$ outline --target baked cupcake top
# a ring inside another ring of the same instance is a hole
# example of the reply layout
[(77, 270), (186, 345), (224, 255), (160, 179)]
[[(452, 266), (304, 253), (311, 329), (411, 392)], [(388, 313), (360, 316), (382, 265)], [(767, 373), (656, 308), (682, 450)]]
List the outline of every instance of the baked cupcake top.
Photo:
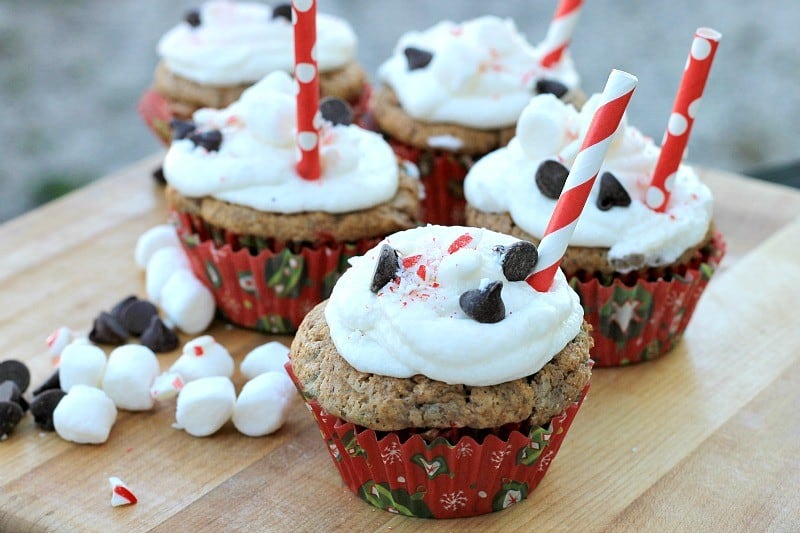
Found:
[(245, 91), (237, 102), (224, 109), (201, 109), (194, 113), (193, 121), (173, 122), (173, 141), (165, 157), (163, 169), (167, 182), (182, 195), (195, 198), (208, 196), (231, 203), (273, 213), (296, 213), (312, 211), (344, 213), (375, 206), (391, 199), (398, 189), (399, 172), (397, 160), (388, 144), (377, 134), (349, 124), (352, 116), (343, 101), (323, 99), (319, 140), (322, 171), (320, 179), (308, 181), (300, 177), (295, 168), (297, 160), (295, 83), (288, 74), (278, 70)]
[[(265, 4), (249, 2), (210, 1), (188, 14), (185, 20), (164, 34), (157, 45), (157, 52), (171, 71), (190, 80), (206, 85), (233, 85), (254, 82), (274, 71), (292, 72), (294, 63), (294, 46), (290, 4), (284, 4), (271, 8)], [(355, 58), (357, 41), (354, 31), (346, 21), (329, 15), (317, 14), (317, 60), (320, 71), (325, 72), (340, 68)]]
[(403, 108), (410, 116), (426, 122), (449, 123), (480, 129), (492, 129), (513, 125), (542, 80), (557, 81), (564, 91), (578, 87), (579, 78), (568, 52), (551, 69), (539, 66), (544, 50), (530, 45), (517, 30), (513, 21), (492, 16), (484, 16), (461, 23), (443, 21), (424, 31), (411, 31), (400, 37), (392, 56), (379, 68), (379, 78), (394, 90)]
[(325, 316), (333, 343), (341, 356), (357, 371), (405, 379), (420, 374), (443, 383), (476, 386), (500, 384), (536, 373), (570, 342), (580, 330), (584, 313), (578, 299), (559, 270), (550, 291), (543, 293), (535, 291), (523, 280), (533, 269), (537, 256), (534, 245), (484, 228), (429, 226), (394, 233), (362, 256), (350, 259), (351, 266), (338, 281), (325, 308)]
[[(683, 164), (667, 184), (673, 188), (666, 212), (659, 213), (648, 208), (645, 199), (651, 176), (660, 152), (657, 146), (624, 119), (615, 133), (605, 159), (570, 242), (572, 246), (608, 248), (608, 261), (622, 272), (635, 269), (635, 265), (660, 266), (673, 263), (687, 250), (701, 242), (707, 235), (711, 221), (713, 202), (711, 192), (690, 167)], [(568, 172), (576, 156), (599, 100), (597, 94), (588, 100), (580, 112), (551, 95), (540, 95), (533, 98), (520, 116), (516, 136), (508, 145), (485, 156), (472, 167), (465, 180), (464, 191), (468, 203), (478, 210), (491, 213), (509, 213), (514, 223), (530, 235), (541, 238), (550, 219)]]

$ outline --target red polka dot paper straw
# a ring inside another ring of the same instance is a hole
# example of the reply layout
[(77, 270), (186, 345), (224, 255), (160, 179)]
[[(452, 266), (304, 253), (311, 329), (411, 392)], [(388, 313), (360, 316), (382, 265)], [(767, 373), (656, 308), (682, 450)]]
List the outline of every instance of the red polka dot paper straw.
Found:
[(560, 263), (609, 147), (614, 133), (618, 127), (637, 83), (637, 77), (619, 70), (612, 70), (600, 98), (600, 103), (593, 117), (580, 149), (571, 168), (565, 184), (545, 231), (539, 247), (539, 258), (533, 273), (525, 280), (536, 290), (542, 292), (549, 290)]
[(664, 140), (645, 199), (647, 206), (658, 212), (664, 212), (668, 204), (678, 168), (683, 157), (713, 61), (721, 36), (719, 32), (709, 28), (697, 28), (684, 72), (668, 122)]
[(543, 67), (549, 68), (559, 62), (568, 46), (582, 8), (583, 0), (560, 0), (550, 25), (546, 36), (542, 44), (545, 50), (545, 52), (540, 62)]
[(299, 86), (297, 97), (297, 144), (299, 152), (297, 171), (300, 176), (307, 180), (318, 180), (321, 173), (319, 151), (319, 130), (317, 116), (319, 105), (319, 81), (316, 54), (316, 0), (293, 0), (294, 43), (295, 53), (295, 78)]

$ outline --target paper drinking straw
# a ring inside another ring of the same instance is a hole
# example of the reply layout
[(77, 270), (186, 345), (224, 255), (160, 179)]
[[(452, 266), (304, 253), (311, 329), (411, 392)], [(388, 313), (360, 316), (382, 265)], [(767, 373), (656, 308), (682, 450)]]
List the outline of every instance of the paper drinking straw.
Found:
[(297, 145), (299, 149), (299, 158), (296, 169), (299, 175), (306, 180), (316, 180), (320, 178), (319, 129), (315, 119), (319, 108), (319, 81), (316, 54), (316, 0), (292, 0), (293, 12), (295, 61), (295, 75), (299, 88), (296, 100), (297, 106)]
[(664, 212), (669, 202), (678, 168), (683, 157), (713, 61), (721, 36), (719, 32), (709, 28), (698, 28), (696, 31), (666, 130), (664, 141), (644, 200), (650, 208), (658, 212)]
[(549, 68), (558, 62), (567, 48), (579, 17), (583, 2), (583, 0), (560, 0), (542, 45), (545, 49), (545, 53), (540, 62), (543, 67)]
[(612, 70), (600, 98), (600, 103), (592, 118), (590, 125), (570, 171), (540, 244), (538, 261), (533, 273), (525, 280), (536, 290), (542, 292), (547, 291), (550, 287), (578, 220), (583, 209), (610, 144), (613, 134), (617, 129), (637, 83), (637, 77), (622, 71)]

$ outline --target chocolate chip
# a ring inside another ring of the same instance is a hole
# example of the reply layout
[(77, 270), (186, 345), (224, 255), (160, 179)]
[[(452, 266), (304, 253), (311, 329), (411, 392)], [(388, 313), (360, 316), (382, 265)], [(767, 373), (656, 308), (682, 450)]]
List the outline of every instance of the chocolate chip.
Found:
[(92, 329), (89, 334), (89, 338), (92, 342), (104, 344), (119, 345), (124, 343), (129, 336), (129, 332), (124, 328), (114, 316), (106, 312), (102, 312), (94, 321)]
[(14, 429), (22, 418), (24, 414), (22, 408), (16, 403), (8, 401), (0, 401), (0, 437), (6, 436), (12, 433)]
[(554, 160), (545, 160), (539, 166), (535, 175), (535, 181), (539, 189), (544, 196), (551, 199), (558, 199), (562, 191), (569, 172), (567, 168), (559, 162)]
[(288, 3), (284, 4), (280, 4), (276, 5), (273, 9), (272, 16), (273, 19), (278, 18), (283, 18), (291, 22), (292, 20), (292, 8), (291, 4)]
[(38, 395), (47, 390), (56, 389), (61, 389), (60, 382), (59, 372), (57, 368), (54, 373), (44, 382), (40, 386), (33, 390), (34, 397)]
[(196, 124), (192, 121), (188, 120), (172, 119), (169, 124), (172, 134), (172, 140), (178, 140), (185, 139), (196, 130)]
[(8, 401), (13, 402), (20, 406), (23, 412), (27, 411), (29, 406), (28, 403), (23, 396), (19, 388), (15, 382), (10, 380), (7, 380), (0, 383), (0, 401)]
[(115, 304), (112, 308), (110, 312), (118, 321), (121, 321), (121, 311), (128, 306), (135, 302), (139, 300), (137, 296), (133, 295), (129, 295)]
[(605, 172), (601, 175), (600, 184), (596, 205), (601, 211), (606, 211), (616, 206), (623, 207), (628, 207), (631, 203), (631, 198), (623, 186), (611, 172)]
[(395, 278), (400, 267), (400, 265), (397, 252), (390, 246), (384, 243), (380, 250), (378, 259), (372, 279), (370, 289), (373, 293), (378, 293), (380, 289)]
[(161, 353), (173, 350), (178, 346), (179, 340), (175, 331), (167, 327), (161, 319), (157, 315), (153, 315), (146, 329), (141, 335), (141, 344), (149, 348), (156, 353)]
[(121, 306), (115, 314), (113, 310), (112, 313), (117, 319), (120, 325), (133, 335), (141, 335), (148, 326), (153, 316), (158, 316), (158, 311), (154, 304), (148, 301), (139, 299), (134, 297), (132, 301), (127, 299), (122, 301), (118, 306)]
[(202, 133), (198, 132), (193, 133), (188, 137), (194, 144), (202, 147), (209, 151), (218, 151), (221, 145), (222, 139), (222, 133), (218, 130), (210, 130)]
[(334, 97), (326, 97), (321, 99), (320, 104), (320, 113), (324, 119), (336, 125), (348, 125), (352, 124), (354, 116), (351, 108), (348, 103), (341, 99)]
[(527, 241), (519, 241), (504, 249), (501, 259), (501, 263), (504, 275), (508, 281), (523, 281), (532, 273), (538, 259), (538, 251), (535, 245)]
[(403, 52), (407, 60), (409, 70), (414, 70), (426, 67), (431, 61), (433, 57), (433, 54), (425, 50), (412, 47), (406, 47)]
[(53, 413), (58, 404), (67, 393), (59, 389), (49, 389), (34, 397), (31, 403), (30, 409), (36, 423), (42, 430), (54, 431)]
[(505, 307), (501, 297), (501, 292), (503, 283), (499, 281), (495, 281), (488, 284), (485, 288), (466, 291), (460, 296), (459, 305), (466, 315), (480, 323), (495, 323), (501, 321), (505, 316)]
[(191, 27), (195, 28), (201, 26), (201, 18), (199, 9), (194, 8), (187, 12), (184, 19)]
[(561, 99), (569, 90), (563, 83), (550, 79), (542, 79), (537, 81), (536, 86), (536, 90), (537, 94), (552, 94)]
[(162, 185), (166, 185), (166, 180), (163, 171), (163, 167), (159, 166), (151, 174), (154, 180), (158, 183)]
[(30, 372), (27, 366), (21, 361), (11, 359), (0, 363), (0, 382), (10, 380), (14, 382), (22, 393), (26, 391), (30, 383)]

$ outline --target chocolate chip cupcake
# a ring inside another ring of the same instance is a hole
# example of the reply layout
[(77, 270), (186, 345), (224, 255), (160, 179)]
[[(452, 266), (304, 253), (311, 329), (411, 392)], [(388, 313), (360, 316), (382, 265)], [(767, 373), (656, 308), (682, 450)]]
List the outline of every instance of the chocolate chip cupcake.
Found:
[[(293, 48), (292, 9), (289, 3), (276, 5), (273, 9), (262, 3), (223, 1), (211, 1), (187, 13), (185, 19), (162, 37), (157, 48), (160, 59), (155, 71), (153, 87), (145, 93), (138, 107), (146, 122), (161, 139), (168, 143), (170, 139), (169, 121), (174, 118), (188, 119), (200, 108), (223, 108), (236, 101), (244, 90), (273, 71), (293, 72)], [(340, 18), (320, 13), (317, 18), (318, 58), (321, 94), (346, 100), (359, 116), (366, 107), (369, 91), (365, 73), (356, 60), (357, 39), (350, 25)]]
[(362, 499), (380, 508), (410, 516), (444, 518), (469, 516), (500, 510), (526, 497), (538, 484), (557, 451), (587, 390), (591, 372), (589, 353), (592, 343), (578, 298), (559, 271), (550, 292), (536, 292), (524, 281), (537, 263), (536, 246), (506, 235), (476, 228), (429, 226), (395, 233), (361, 256), (351, 259), (352, 266), (337, 283), (329, 300), (315, 307), (302, 323), (292, 345), (288, 369), (319, 425), (332, 457), (345, 483)]
[[(669, 351), (679, 340), (710, 277), (724, 252), (724, 243), (712, 224), (712, 194), (688, 165), (682, 165), (669, 184), (673, 193), (664, 214), (650, 209), (644, 201), (660, 148), (624, 120), (614, 137), (561, 265), (582, 300), (595, 342), (593, 357), (599, 366), (616, 366), (650, 359)], [(520, 116), (516, 136), (508, 146), (484, 157), (470, 171), (465, 180), (468, 224), (507, 233), (537, 243), (543, 234), (598, 101), (593, 96), (580, 112), (550, 95), (535, 96)]]
[(214, 293), (219, 310), (233, 323), (271, 333), (293, 332), (309, 309), (328, 296), (338, 276), (347, 268), (347, 258), (365, 252), (386, 234), (417, 225), (419, 180), (406, 172), (382, 137), (351, 124), (353, 114), (342, 100), (323, 100), (319, 144), (322, 172), (319, 180), (307, 181), (296, 172), (296, 105), (293, 81), (287, 73), (275, 72), (244, 92), (238, 101), (223, 110), (202, 109), (194, 113), (192, 121), (173, 121), (173, 141), (163, 163), (167, 183), (166, 194), (194, 272)]
[(378, 129), (385, 134), (398, 154), (419, 166), (426, 194), (423, 204), (423, 221), (438, 224), (464, 224), (463, 178), (470, 166), (481, 156), (507, 144), (513, 136), (516, 120), (533, 93), (550, 93), (580, 106), (584, 98), (579, 88), (579, 78), (568, 53), (549, 68), (540, 66), (545, 49), (529, 45), (511, 20), (489, 15), (461, 23), (442, 22), (422, 32), (408, 32), (401, 37), (392, 55), (380, 68), (378, 75), (381, 84), (376, 88), (370, 103), (370, 118)]

